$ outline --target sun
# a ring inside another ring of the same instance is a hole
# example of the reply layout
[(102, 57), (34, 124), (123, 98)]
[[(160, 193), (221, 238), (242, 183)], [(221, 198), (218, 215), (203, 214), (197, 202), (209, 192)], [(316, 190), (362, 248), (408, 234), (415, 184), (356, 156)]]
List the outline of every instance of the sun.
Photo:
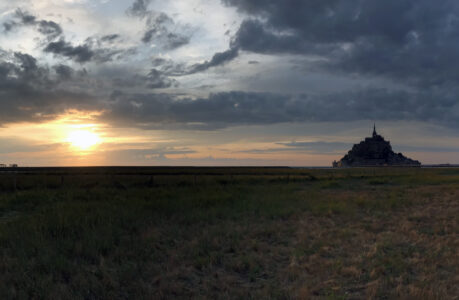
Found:
[(76, 131), (72, 131), (68, 134), (66, 142), (67, 141), (72, 146), (80, 150), (89, 150), (102, 141), (101, 140), (99, 136), (99, 135), (91, 131), (87, 130), (74, 130)]

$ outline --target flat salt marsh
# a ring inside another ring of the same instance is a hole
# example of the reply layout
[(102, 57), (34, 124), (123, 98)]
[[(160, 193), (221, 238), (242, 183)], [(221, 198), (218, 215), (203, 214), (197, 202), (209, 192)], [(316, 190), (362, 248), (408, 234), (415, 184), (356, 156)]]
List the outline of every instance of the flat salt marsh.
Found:
[(206, 168), (113, 168), (22, 168), (0, 172), (0, 298), (5, 299), (168, 299), (172, 298), (343, 299), (378, 299), (401, 298), (424, 299), (458, 299), (459, 241), (459, 169), (384, 168), (374, 169)]

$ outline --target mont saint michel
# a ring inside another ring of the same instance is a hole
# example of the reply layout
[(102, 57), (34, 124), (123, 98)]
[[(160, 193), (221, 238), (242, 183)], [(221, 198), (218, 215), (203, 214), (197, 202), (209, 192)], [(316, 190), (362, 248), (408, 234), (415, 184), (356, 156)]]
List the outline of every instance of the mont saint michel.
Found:
[(401, 153), (395, 153), (392, 149), (390, 142), (385, 140), (381, 135), (377, 134), (375, 125), (374, 125), (372, 137), (368, 137), (363, 141), (358, 144), (355, 144), (349, 152), (339, 161), (334, 161), (332, 164), (333, 167), (355, 167), (378, 166), (408, 166), (417, 167), (421, 165), (419, 161), (408, 158)]

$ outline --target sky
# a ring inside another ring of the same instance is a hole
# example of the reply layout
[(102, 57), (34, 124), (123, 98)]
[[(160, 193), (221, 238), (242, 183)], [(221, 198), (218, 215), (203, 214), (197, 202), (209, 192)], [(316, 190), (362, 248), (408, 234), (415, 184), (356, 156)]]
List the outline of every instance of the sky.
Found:
[(330, 166), (332, 161), (340, 159), (352, 146), (371, 134), (375, 122), (379, 133), (389, 140), (394, 150), (425, 164), (459, 163), (459, 2), (452, 0), (282, 0), (14, 0), (0, 0), (0, 163), (17, 163), (22, 166), (155, 165), (236, 166)]

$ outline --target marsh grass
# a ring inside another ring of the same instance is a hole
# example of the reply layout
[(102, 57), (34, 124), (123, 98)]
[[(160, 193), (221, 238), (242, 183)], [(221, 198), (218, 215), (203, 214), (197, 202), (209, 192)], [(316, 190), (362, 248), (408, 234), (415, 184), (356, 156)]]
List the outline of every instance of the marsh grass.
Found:
[(454, 169), (394, 169), (310, 170), (279, 168), (88, 168), (58, 169), (26, 169), (16, 174), (0, 173), (0, 299), (125, 299), (187, 298), (358, 299), (409, 298), (416, 299), (454, 299), (459, 293), (457, 286), (458, 253), (458, 202), (459, 172)]

